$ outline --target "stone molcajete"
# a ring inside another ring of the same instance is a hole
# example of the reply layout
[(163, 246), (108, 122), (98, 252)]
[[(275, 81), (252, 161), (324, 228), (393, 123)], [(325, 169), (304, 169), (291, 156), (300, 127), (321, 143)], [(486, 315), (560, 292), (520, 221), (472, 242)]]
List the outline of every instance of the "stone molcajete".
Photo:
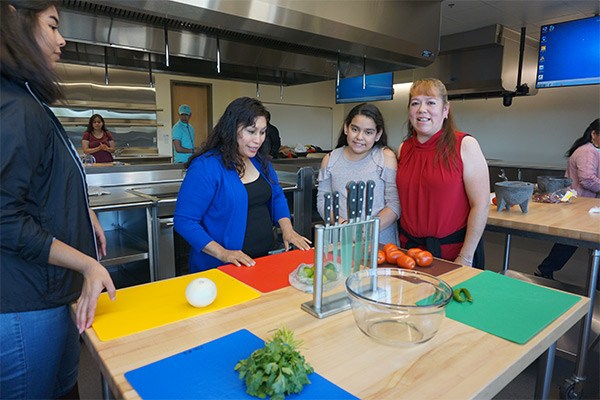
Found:
[(566, 188), (572, 184), (572, 180), (571, 178), (556, 176), (538, 176), (537, 179), (538, 188), (541, 193), (552, 193), (558, 190)]
[(526, 182), (516, 181), (504, 181), (495, 183), (495, 192), (497, 200), (497, 208), (499, 212), (503, 209), (509, 210), (512, 205), (519, 205), (523, 213), (528, 213), (528, 204), (534, 189), (534, 184)]

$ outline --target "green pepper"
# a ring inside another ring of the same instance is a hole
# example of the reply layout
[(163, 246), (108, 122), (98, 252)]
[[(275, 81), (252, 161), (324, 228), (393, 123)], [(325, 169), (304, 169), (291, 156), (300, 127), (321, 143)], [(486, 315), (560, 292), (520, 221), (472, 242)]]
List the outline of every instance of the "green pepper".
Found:
[(466, 301), (471, 302), (472, 304), (473, 300), (472, 296), (467, 288), (461, 288), (459, 289), (454, 289), (453, 292), (453, 299), (458, 302), (462, 303)]

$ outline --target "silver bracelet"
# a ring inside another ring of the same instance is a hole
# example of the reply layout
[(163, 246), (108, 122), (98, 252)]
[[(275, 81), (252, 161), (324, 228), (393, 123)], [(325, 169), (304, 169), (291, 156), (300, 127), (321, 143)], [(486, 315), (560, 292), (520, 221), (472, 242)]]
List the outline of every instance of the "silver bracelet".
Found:
[(461, 258), (465, 261), (470, 265), (472, 265), (473, 259), (469, 259), (464, 256), (461, 254), (460, 254), (457, 256)]

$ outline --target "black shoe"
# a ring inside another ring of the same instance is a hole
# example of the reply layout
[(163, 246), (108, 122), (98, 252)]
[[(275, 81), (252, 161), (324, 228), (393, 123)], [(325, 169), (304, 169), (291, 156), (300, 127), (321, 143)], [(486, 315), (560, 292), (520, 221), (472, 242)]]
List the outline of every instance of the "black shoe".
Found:
[(534, 273), (535, 276), (540, 277), (551, 280), (554, 280), (553, 273), (546, 274), (542, 273), (538, 268)]

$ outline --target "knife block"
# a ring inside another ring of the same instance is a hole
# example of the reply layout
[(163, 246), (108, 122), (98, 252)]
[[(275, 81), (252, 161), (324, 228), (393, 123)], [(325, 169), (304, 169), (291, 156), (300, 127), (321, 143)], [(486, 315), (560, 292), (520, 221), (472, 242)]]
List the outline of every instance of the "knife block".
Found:
[(343, 279), (344, 283), (346, 279), (351, 273), (356, 272), (363, 268), (377, 268), (377, 256), (379, 241), (380, 222), (378, 217), (341, 225), (333, 225), (327, 226), (319, 225), (315, 226), (315, 248), (313, 300), (302, 304), (301, 309), (318, 318), (323, 318), (350, 309), (350, 303), (345, 290), (336, 290), (333, 294), (324, 296), (323, 289), (323, 279), (324, 265), (331, 261), (341, 266), (338, 279)]

